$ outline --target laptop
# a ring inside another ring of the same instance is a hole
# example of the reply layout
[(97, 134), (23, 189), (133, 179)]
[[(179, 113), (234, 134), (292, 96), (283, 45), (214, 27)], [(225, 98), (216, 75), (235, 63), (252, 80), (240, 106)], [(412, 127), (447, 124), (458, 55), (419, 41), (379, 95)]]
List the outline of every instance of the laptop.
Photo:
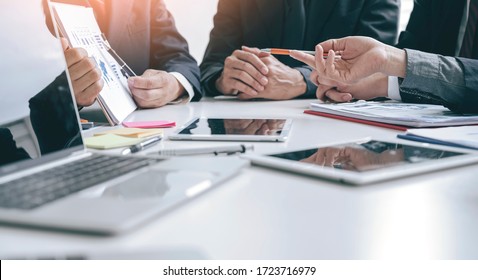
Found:
[(77, 109), (72, 92), (61, 45), (49, 17), (45, 15), (45, 9), (49, 9), (47, 2), (40, 0), (4, 1), (0, 13), (0, 26), (9, 26), (0, 33), (2, 60), (0, 91), (1, 96), (0, 105), (0, 223), (99, 234), (115, 234), (129, 230), (194, 198), (236, 174), (242, 168), (248, 165), (247, 161), (234, 157), (216, 158), (212, 157), (159, 159), (140, 157), (126, 157), (97, 154), (87, 151), (83, 143)]

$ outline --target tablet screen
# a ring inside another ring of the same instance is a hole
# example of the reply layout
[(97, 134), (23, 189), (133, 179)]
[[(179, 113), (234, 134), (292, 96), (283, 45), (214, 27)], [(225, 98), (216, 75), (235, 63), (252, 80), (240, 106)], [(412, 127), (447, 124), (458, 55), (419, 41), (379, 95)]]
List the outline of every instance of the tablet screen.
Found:
[(322, 166), (333, 167), (333, 168), (359, 172), (363, 172), (381, 169), (387, 167), (410, 164), (463, 155), (462, 153), (453, 152), (429, 148), (377, 141), (370, 141), (363, 143), (354, 143), (342, 145), (338, 145), (298, 151), (272, 155), (270, 156), (293, 161), (297, 161)]
[(286, 122), (286, 119), (230, 119), (208, 118), (199, 118), (178, 133), (182, 135), (248, 135), (277, 136), (281, 135), (284, 126)]

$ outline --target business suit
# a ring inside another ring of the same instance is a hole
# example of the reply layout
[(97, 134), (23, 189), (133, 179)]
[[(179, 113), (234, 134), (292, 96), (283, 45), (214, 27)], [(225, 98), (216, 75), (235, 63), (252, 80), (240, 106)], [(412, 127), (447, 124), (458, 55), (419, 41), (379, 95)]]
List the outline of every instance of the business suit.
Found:
[(454, 58), (459, 53), (458, 44), (460, 27), (464, 15), (466, 0), (415, 0), (415, 5), (409, 22), (405, 31), (401, 33), (397, 47), (418, 50), (428, 53), (422, 53), (407, 49), (407, 76), (400, 84), (400, 96), (404, 102), (441, 104), (456, 112), (478, 112), (478, 61), (478, 57), (462, 58)]
[(414, 6), (407, 28), (400, 35), (397, 47), (402, 48), (407, 48), (412, 49), (449, 56), (456, 56), (457, 43), (460, 26), (463, 16), (466, 0), (414, 0)]
[(187, 41), (181, 36), (176, 28), (173, 17), (167, 9), (163, 0), (104, 0), (104, 12), (100, 12), (99, 6), (95, 0), (53, 0), (59, 2), (93, 7), (100, 27), (105, 34), (112, 47), (132, 69), (138, 76), (148, 69), (162, 70), (168, 72), (176, 72), (181, 74), (186, 78), (193, 88), (195, 94), (191, 101), (197, 101), (201, 99), (202, 95), (199, 69), (196, 61), (189, 53)]
[(27, 152), (22, 148), (18, 148), (16, 143), (9, 129), (4, 127), (0, 127), (0, 154), (2, 155), (0, 158), (0, 166), (12, 163), (18, 161), (31, 158), (30, 157)]
[[(260, 48), (281, 47), (312, 50), (317, 43), (327, 39), (355, 35), (369, 36), (389, 44), (395, 43), (398, 28), (399, 0), (311, 0), (307, 5), (305, 17), (306, 25), (302, 40), (290, 41), (284, 32), (284, 23), (287, 18), (289, 7), (288, 0), (219, 0), (217, 13), (214, 18), (214, 27), (210, 35), (210, 40), (201, 66), (202, 84), (207, 94), (212, 96), (221, 94), (215, 87), (215, 82), (223, 70), (225, 58), (243, 45)], [(288, 57), (283, 56), (277, 58), (283, 63), (300, 71), (307, 84), (307, 89), (303, 97), (315, 97), (316, 87), (309, 79), (312, 69)]]
[(30, 118), (40, 149), (42, 155), (48, 154), (54, 152), (70, 147), (82, 145), (82, 140), (74, 105), (69, 89), (64, 86), (68, 84), (67, 72), (62, 72), (54, 81), (29, 100)]

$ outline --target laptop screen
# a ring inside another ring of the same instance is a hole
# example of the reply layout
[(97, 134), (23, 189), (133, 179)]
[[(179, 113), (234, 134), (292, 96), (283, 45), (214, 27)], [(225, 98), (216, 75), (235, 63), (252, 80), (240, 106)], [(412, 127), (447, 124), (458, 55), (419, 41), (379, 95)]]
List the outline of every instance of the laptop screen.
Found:
[(0, 34), (0, 49), (2, 65), (0, 69), (0, 175), (18, 170), (64, 156), (75, 151), (83, 149), (76, 107), (72, 97), (66, 71), (66, 64), (61, 45), (55, 34), (49, 14), (46, 0), (24, 0), (22, 1), (2, 1), (2, 9), (0, 9), (0, 24), (3, 28)]

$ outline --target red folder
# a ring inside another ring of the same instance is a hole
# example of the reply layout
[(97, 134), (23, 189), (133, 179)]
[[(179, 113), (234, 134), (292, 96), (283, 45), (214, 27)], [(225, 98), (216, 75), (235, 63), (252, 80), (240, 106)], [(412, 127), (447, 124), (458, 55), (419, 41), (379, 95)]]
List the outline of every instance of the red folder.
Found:
[(409, 127), (390, 124), (373, 121), (365, 120), (354, 118), (341, 116), (327, 113), (319, 112), (311, 110), (305, 110), (304, 113), (314, 115), (331, 118), (347, 121), (376, 126), (391, 129), (403, 131), (407, 131)]

